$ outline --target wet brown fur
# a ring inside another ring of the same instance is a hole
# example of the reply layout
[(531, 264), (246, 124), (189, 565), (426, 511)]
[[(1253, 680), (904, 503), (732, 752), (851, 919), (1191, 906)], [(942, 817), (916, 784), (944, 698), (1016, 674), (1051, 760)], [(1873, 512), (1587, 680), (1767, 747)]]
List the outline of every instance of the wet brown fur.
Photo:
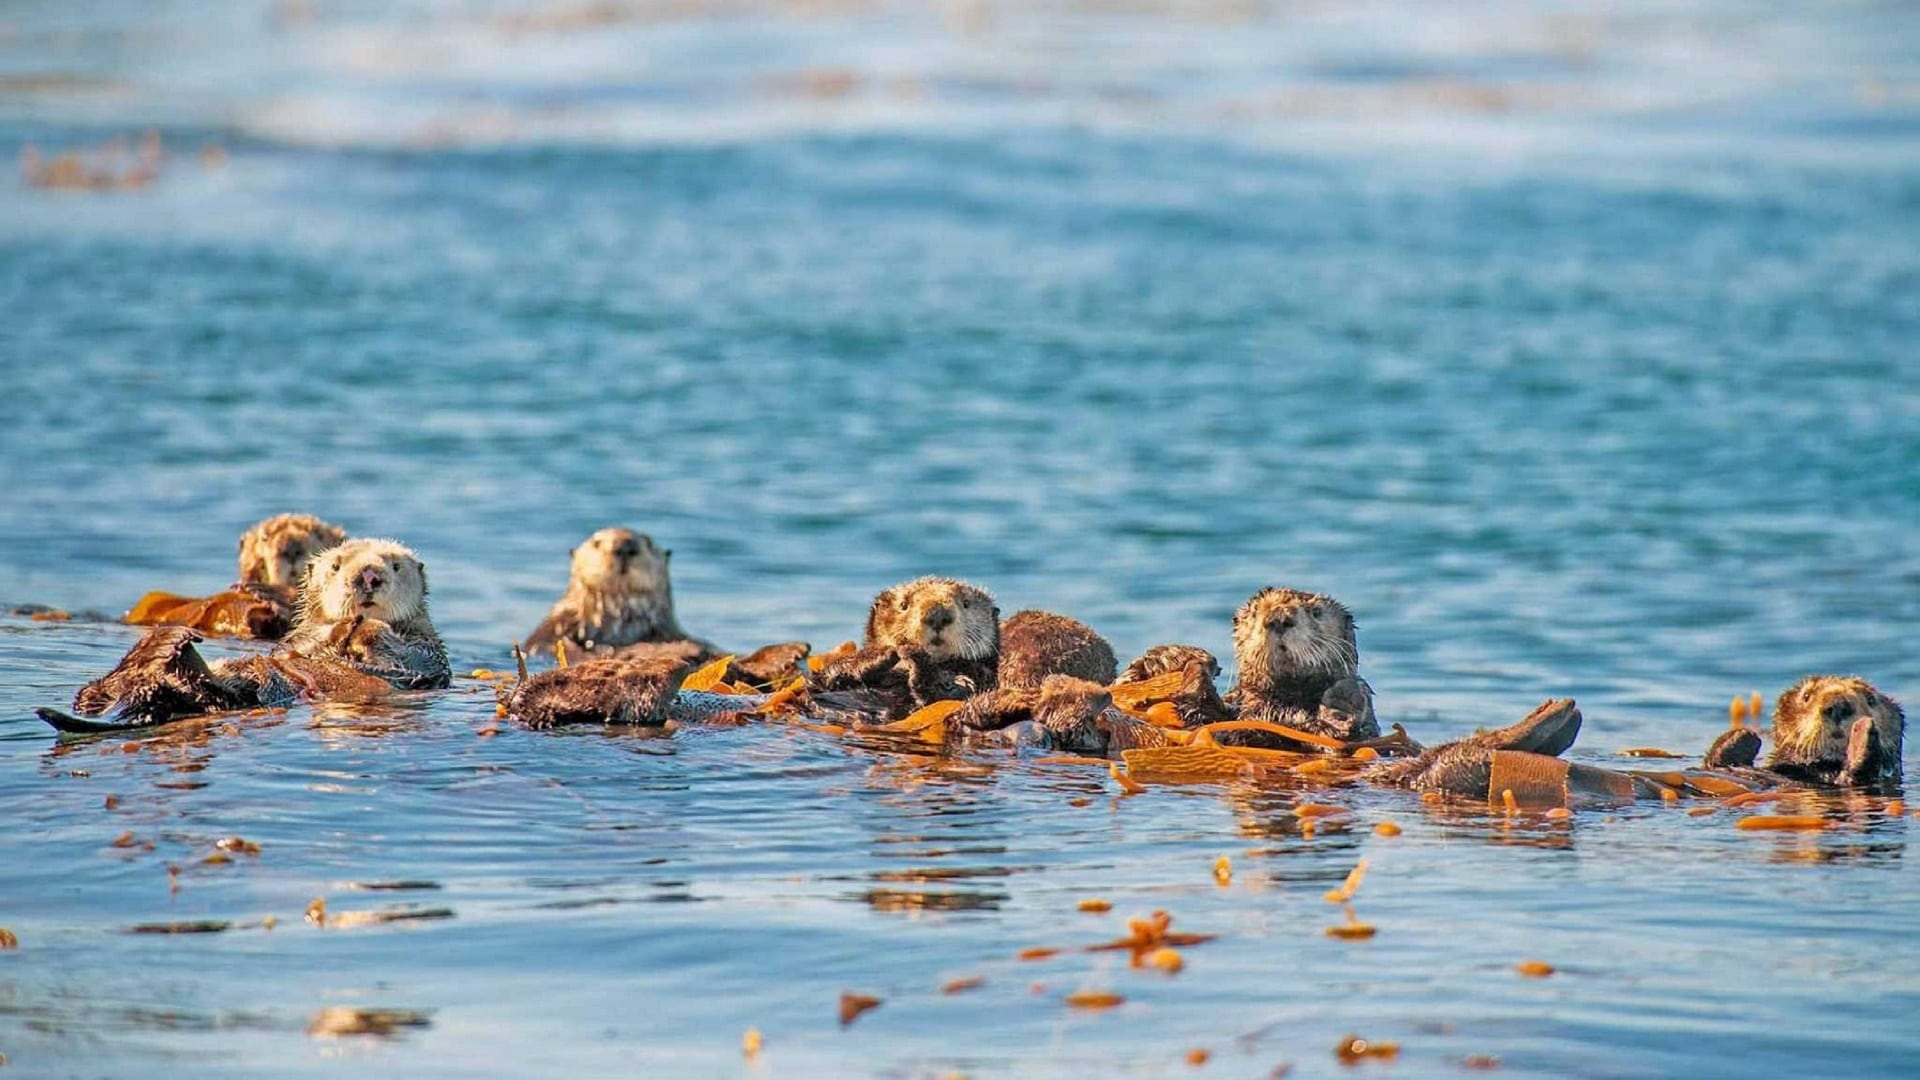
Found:
[(962, 699), (997, 687), (1000, 644), (999, 612), (990, 595), (978, 587), (954, 579), (926, 577), (882, 590), (869, 609), (865, 642), (857, 652), (831, 661), (809, 679), (809, 686), (819, 691), (876, 690), (887, 704), (886, 714), (895, 719), (934, 701)]
[(1370, 687), (1357, 676), (1358, 654), (1354, 622), (1348, 609), (1329, 596), (1290, 589), (1268, 588), (1256, 593), (1235, 613), (1234, 638), (1239, 681), (1224, 701), (1244, 719), (1264, 720), (1347, 741), (1375, 738), (1379, 733)]
[(1089, 626), (1070, 617), (1043, 611), (1026, 609), (1001, 622), (998, 685), (1006, 688), (1038, 687), (1051, 674), (1067, 675), (1104, 686), (1115, 681), (1118, 663), (1110, 643)]

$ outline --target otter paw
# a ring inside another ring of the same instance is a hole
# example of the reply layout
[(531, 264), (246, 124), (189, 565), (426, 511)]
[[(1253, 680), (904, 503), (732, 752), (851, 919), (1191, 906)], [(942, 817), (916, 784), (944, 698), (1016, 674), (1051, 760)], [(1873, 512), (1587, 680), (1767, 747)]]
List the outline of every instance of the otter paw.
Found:
[(1848, 784), (1868, 783), (1879, 778), (1884, 762), (1884, 749), (1872, 717), (1862, 716), (1856, 719), (1850, 727), (1842, 782)]
[(1724, 732), (1714, 740), (1704, 756), (1703, 766), (1707, 768), (1752, 768), (1755, 764), (1762, 742), (1759, 732), (1746, 728), (1734, 728)]

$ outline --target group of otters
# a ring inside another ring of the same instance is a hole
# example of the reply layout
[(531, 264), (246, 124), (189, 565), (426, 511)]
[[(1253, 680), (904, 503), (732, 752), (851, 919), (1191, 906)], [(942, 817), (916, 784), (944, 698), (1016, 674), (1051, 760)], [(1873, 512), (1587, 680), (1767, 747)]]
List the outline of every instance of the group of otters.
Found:
[[(633, 530), (607, 527), (574, 548), (567, 590), (516, 650), (520, 677), (500, 690), (500, 711), (531, 728), (584, 723), (646, 725), (722, 722), (769, 706), (852, 729), (893, 727), (932, 710), (943, 714), (938, 739), (1116, 756), (1130, 749), (1192, 744), (1340, 755), (1369, 762), (1358, 775), (1376, 784), (1499, 800), (1517, 787), (1538, 797), (1626, 799), (1757, 787), (1887, 787), (1900, 781), (1905, 714), (1896, 702), (1860, 677), (1808, 676), (1779, 696), (1764, 764), (1759, 731), (1737, 725), (1714, 741), (1699, 771), (1652, 774), (1574, 764), (1558, 758), (1578, 735), (1582, 717), (1571, 699), (1549, 700), (1517, 724), (1426, 749), (1399, 730), (1382, 738), (1368, 684), (1359, 677), (1354, 621), (1345, 607), (1326, 595), (1283, 588), (1264, 588), (1239, 607), (1232, 626), (1238, 683), (1221, 695), (1216, 657), (1194, 645), (1160, 644), (1120, 670), (1110, 643), (1083, 623), (1048, 611), (1022, 611), (1004, 620), (987, 591), (959, 580), (928, 576), (883, 590), (870, 605), (863, 641), (814, 657), (805, 643), (774, 644), (727, 662), (721, 692), (683, 688), (688, 673), (727, 654), (683, 631), (672, 607), (668, 552)], [(409, 548), (388, 539), (357, 539), (313, 516), (286, 514), (247, 529), (239, 544), (240, 583), (203, 601), (153, 594), (128, 614), (131, 622), (154, 624), (111, 673), (82, 687), (72, 705), (87, 720), (46, 708), (38, 715), (64, 732), (97, 732), (305, 701), (373, 701), (396, 690), (446, 689), (452, 681), (448, 656), (428, 613), (426, 568)], [(204, 633), (279, 640), (272, 653), (207, 663), (194, 647)], [(559, 666), (528, 677), (522, 651), (555, 655)]]

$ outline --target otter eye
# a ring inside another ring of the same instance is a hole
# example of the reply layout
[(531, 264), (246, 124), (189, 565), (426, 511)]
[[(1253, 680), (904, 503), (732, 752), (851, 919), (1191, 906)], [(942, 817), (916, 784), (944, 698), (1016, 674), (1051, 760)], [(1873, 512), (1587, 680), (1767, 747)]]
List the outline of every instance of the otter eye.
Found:
[(332, 569), (337, 570), (341, 568), (343, 562), (342, 558), (337, 556), (332, 562)]

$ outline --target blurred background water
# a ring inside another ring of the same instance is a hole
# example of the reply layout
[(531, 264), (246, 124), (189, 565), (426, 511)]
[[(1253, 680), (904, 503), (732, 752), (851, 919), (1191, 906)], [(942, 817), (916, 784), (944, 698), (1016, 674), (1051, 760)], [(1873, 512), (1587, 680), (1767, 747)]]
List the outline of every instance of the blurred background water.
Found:
[[(1231, 610), (1267, 583), (1328, 590), (1352, 606), (1382, 713), (1430, 742), (1576, 695), (1591, 761), (1636, 744), (1697, 751), (1724, 722), (1726, 698), (1829, 669), (1920, 699), (1920, 357), (1920, 7), (1897, 5), (1140, 2), (13, 3), (0, 6), (0, 152), (130, 162), (141, 132), (158, 132), (165, 160), (137, 190), (77, 191), (0, 181), (1, 601), (117, 613), (148, 588), (209, 593), (228, 581), (237, 532), (266, 514), (297, 508), (419, 550), (458, 669), (498, 665), (563, 585), (568, 548), (602, 524), (633, 525), (673, 549), (681, 621), (725, 645), (854, 637), (875, 589), (933, 571), (1090, 621), (1125, 655), (1174, 639), (1228, 653)], [(0, 919), (23, 943), (0, 957), (0, 1050), (32, 1075), (325, 1075), (361, 1065), (396, 1074), (890, 1076), (1324, 1074), (1344, 1032), (1403, 1041), (1399, 1073), (1448, 1072), (1485, 1053), (1516, 1075), (1902, 1074), (1920, 1057), (1920, 890), (1900, 820), (1868, 807), (1818, 838), (1755, 838), (1663, 807), (1516, 824), (1354, 791), (1355, 826), (1302, 839), (1287, 791), (1202, 787), (1117, 800), (1099, 769), (912, 758), (788, 732), (476, 739), (492, 701), (467, 686), (397, 715), (304, 710), (236, 734), (59, 749), (29, 709), (65, 699), (134, 640), (126, 627), (0, 619)], [(1153, 907), (1223, 936), (1170, 981), (1084, 954), (1016, 965), (1018, 948), (1095, 942)], [(308, 1020), (332, 1004), (428, 1010), (431, 1023), (391, 1038), (309, 1039)], [(1323, 892), (1365, 854), (1370, 943), (1325, 940)], [(319, 932), (298, 915), (318, 895), (346, 909), (420, 900), (455, 917)], [(273, 916), (280, 925), (195, 937), (125, 936), (139, 922)], [(1130, 997), (1115, 1014), (1070, 1015), (1059, 994), (1091, 983)], [(889, 999), (843, 1033), (832, 1016), (843, 988)], [(198, 861), (229, 833), (265, 848), (226, 867)], [(1517, 980), (1509, 965), (1534, 954), (1562, 965), (1554, 980)], [(347, 883), (403, 879), (435, 890), (355, 893)], [(757, 1065), (738, 1052), (749, 1025), (768, 1035)], [(1220, 853), (1243, 868), (1227, 889), (1207, 872)], [(987, 987), (948, 998), (939, 983), (975, 973)]]

